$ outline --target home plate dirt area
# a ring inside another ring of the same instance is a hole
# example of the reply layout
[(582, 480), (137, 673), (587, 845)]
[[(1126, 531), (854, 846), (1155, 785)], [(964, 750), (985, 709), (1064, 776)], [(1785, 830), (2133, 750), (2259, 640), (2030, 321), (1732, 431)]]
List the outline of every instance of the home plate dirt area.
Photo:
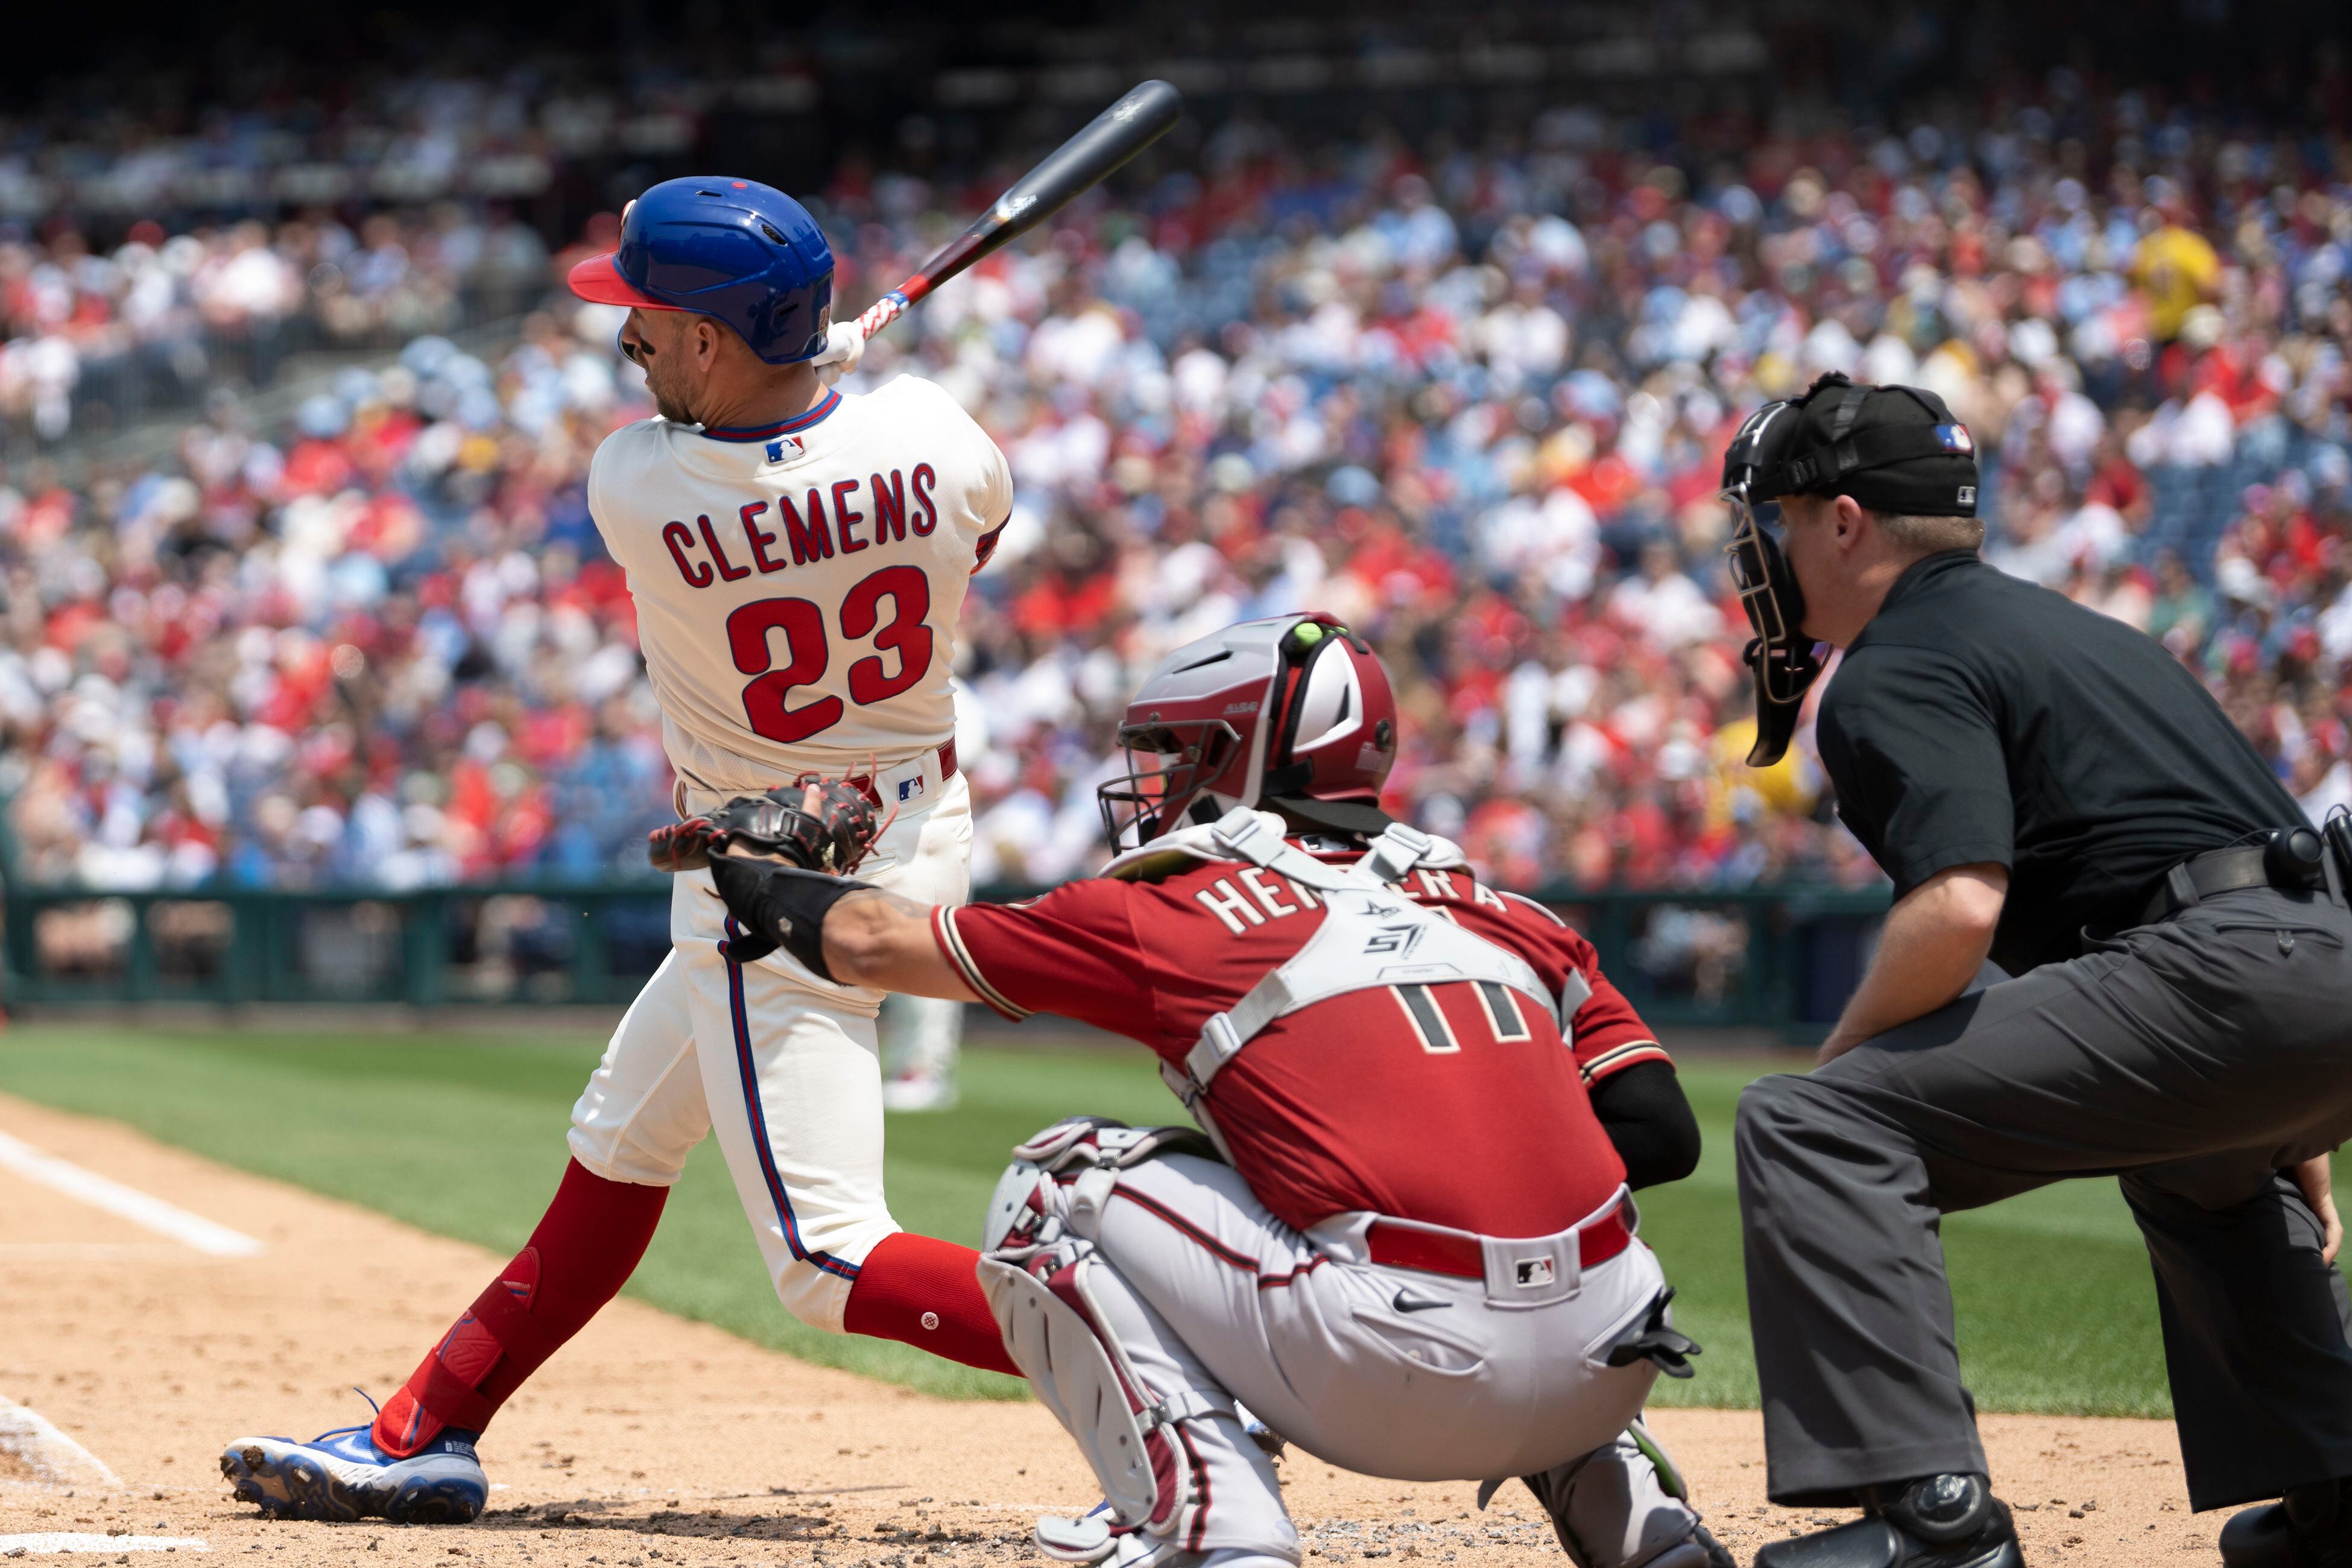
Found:
[[(916, 1568), (1041, 1560), (1028, 1540), (1037, 1512), (1087, 1509), (1099, 1494), (1072, 1446), (1035, 1404), (942, 1401), (787, 1358), (627, 1300), (615, 1303), (511, 1402), (482, 1446), (494, 1487), (488, 1514), (471, 1527), (272, 1524), (231, 1499), (215, 1460), (228, 1438), (257, 1432), (302, 1436), (368, 1416), (352, 1384), (388, 1392), (500, 1259), (367, 1212), (218, 1166), (110, 1124), (0, 1097), (0, 1129), (14, 1153), (0, 1174), (0, 1556), (130, 1563), (155, 1555), (229, 1554), (281, 1568), (411, 1557), (541, 1564), (807, 1564), (833, 1568)], [(2213, 1561), (2218, 1518), (2189, 1513), (2170, 1428), (2152, 1422), (1990, 1416), (1985, 1423), (2000, 1492), (2017, 1503), (2033, 1562), (2116, 1565)], [(1471, 1565), (1566, 1562), (1533, 1500), (1514, 1486), (1479, 1514), (1469, 1484), (1412, 1485), (1363, 1479), (1294, 1453), (1282, 1466), (1309, 1564), (1389, 1556)], [(1714, 1528), (1740, 1558), (1810, 1520), (1764, 1507), (1759, 1421), (1752, 1412), (1660, 1411), (1654, 1426), (1685, 1468)]]

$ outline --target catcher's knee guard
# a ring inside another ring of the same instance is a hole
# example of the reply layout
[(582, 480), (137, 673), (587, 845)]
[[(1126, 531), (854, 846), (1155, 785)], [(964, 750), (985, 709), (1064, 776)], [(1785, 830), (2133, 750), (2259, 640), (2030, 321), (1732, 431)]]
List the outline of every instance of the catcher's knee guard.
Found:
[(1068, 1231), (1070, 1218), (1106, 1201), (1121, 1167), (1161, 1152), (1205, 1150), (1207, 1142), (1191, 1129), (1132, 1129), (1105, 1118), (1060, 1121), (1019, 1147), (991, 1200), (980, 1278), (1012, 1357), (1043, 1402), (1077, 1441), (1096, 1473), (1119, 1527), (1167, 1541), (1182, 1542), (1203, 1504), (1194, 1443), (1185, 1426), (1231, 1410), (1230, 1401), (1218, 1402), (1193, 1389), (1156, 1390), (1139, 1375), (1117, 1333), (1116, 1314), (1093, 1287), (1106, 1265), (1090, 1242)]
[(1066, 1219), (1097, 1214), (1122, 1169), (1164, 1154), (1184, 1153), (1220, 1159), (1213, 1143), (1198, 1129), (1176, 1126), (1134, 1128), (1108, 1117), (1072, 1117), (1055, 1123), (1013, 1150), (1013, 1161), (993, 1191), (984, 1226), (983, 1252), (1032, 1246), (1058, 1239)]

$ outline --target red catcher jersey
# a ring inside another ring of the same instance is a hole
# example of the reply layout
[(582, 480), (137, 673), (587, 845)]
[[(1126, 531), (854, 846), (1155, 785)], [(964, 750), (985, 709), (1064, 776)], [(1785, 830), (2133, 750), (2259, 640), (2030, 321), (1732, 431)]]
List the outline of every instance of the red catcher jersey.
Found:
[[(1593, 1213), (1624, 1179), (1623, 1167), (1590, 1106), (1586, 1085), (1640, 1061), (1667, 1058), (1624, 997), (1600, 973), (1592, 946), (1538, 904), (1478, 885), (1465, 870), (1414, 871), (1402, 890), (1524, 958), (1553, 990), (1573, 970), (1592, 990), (1572, 1018), (1573, 1049), (1531, 1000), (1508, 992), (1500, 1016), (1475, 984), (1373, 988), (1333, 998), (1276, 1020), (1217, 1071), (1205, 1101), (1241, 1174), (1276, 1216), (1302, 1230), (1338, 1213), (1368, 1211), (1508, 1238), (1553, 1235)], [(1323, 921), (1322, 907), (1285, 878), (1246, 863), (1195, 862), (1156, 883), (1096, 879), (1071, 882), (1029, 903), (937, 909), (932, 925), (942, 951), (975, 993), (1008, 1019), (1051, 1012), (1140, 1040), (1179, 1068), (1203, 1026), (1305, 944)]]

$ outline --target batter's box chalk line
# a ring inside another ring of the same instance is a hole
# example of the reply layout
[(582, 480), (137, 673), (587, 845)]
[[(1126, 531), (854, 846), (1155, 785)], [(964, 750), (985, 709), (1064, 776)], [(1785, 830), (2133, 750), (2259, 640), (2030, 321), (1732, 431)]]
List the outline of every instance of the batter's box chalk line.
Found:
[(0, 1167), (98, 1209), (114, 1215), (210, 1257), (242, 1258), (257, 1256), (265, 1250), (262, 1242), (132, 1187), (44, 1152), (7, 1133), (0, 1132)]
[[(15, 1458), (29, 1468), (37, 1481), (58, 1486), (119, 1486), (119, 1478), (95, 1456), (35, 1410), (0, 1395), (0, 1453)], [(9, 1543), (34, 1540), (31, 1536), (0, 1536), (0, 1552), (9, 1551)], [(41, 1548), (45, 1550), (80, 1550), (77, 1548)]]
[(132, 1552), (209, 1552), (205, 1539), (158, 1536), (110, 1536), (91, 1532), (52, 1531), (0, 1535), (0, 1560), (58, 1553), (121, 1553)]

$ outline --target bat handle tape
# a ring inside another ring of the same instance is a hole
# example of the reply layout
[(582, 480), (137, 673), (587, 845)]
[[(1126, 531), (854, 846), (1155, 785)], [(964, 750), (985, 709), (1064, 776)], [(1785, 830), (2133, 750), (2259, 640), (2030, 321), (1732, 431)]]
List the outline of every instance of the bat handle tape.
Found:
[(895, 289), (884, 295), (859, 316), (857, 324), (863, 335), (869, 339), (908, 310), (909, 301), (904, 292)]

